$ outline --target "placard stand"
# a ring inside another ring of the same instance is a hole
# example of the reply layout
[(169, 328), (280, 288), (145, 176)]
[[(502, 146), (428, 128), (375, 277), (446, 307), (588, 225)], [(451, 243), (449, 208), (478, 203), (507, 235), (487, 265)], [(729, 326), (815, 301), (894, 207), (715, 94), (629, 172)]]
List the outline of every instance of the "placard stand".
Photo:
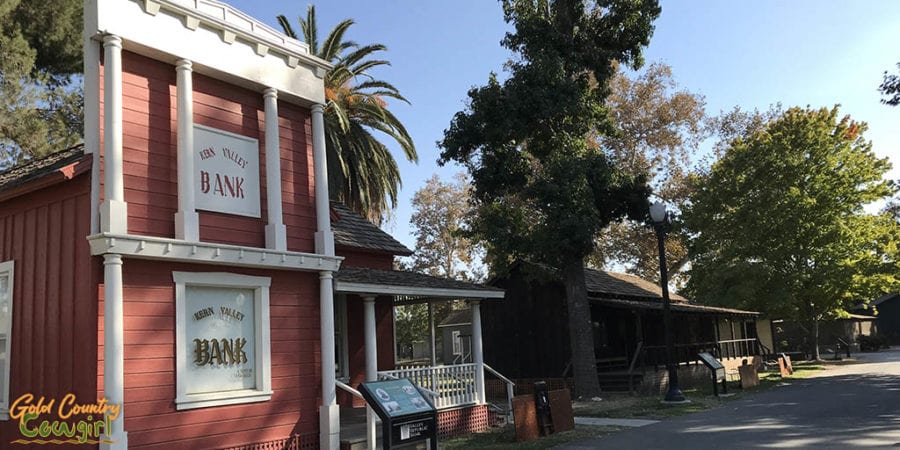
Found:
[(711, 354), (706, 352), (698, 353), (698, 356), (707, 368), (709, 368), (711, 372), (713, 385), (713, 389), (715, 396), (719, 397), (718, 386), (719, 379), (721, 380), (722, 386), (722, 393), (727, 396), (727, 384), (725, 366)]
[(384, 381), (366, 382), (359, 384), (359, 390), (368, 404), (372, 408), (382, 421), (382, 449), (391, 449), (397, 446), (424, 440), (428, 440), (430, 450), (438, 450), (437, 427), (437, 411), (429, 399), (422, 395), (419, 389), (408, 379), (399, 379)]

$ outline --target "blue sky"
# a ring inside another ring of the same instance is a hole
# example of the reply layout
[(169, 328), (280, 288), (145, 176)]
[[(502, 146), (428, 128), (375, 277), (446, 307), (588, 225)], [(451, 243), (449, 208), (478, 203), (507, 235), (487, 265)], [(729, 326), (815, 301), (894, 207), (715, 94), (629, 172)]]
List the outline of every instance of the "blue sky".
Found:
[[(769, 105), (829, 107), (840, 103), (842, 113), (870, 124), (866, 137), (872, 141), (877, 155), (890, 158), (895, 166), (889, 177), (900, 179), (900, 107), (881, 106), (877, 89), (885, 70), (895, 71), (900, 57), (900, 1), (886, 0), (856, 2), (831, 0), (661, 1), (663, 10), (645, 57), (648, 62), (661, 61), (672, 66), (674, 75), (681, 88), (704, 95), (711, 115), (738, 106), (744, 109), (768, 109)], [(438, 150), (436, 144), (455, 113), (464, 108), (467, 89), (484, 84), (491, 71), (500, 72), (510, 54), (498, 44), (507, 29), (499, 2), (488, 0), (415, 0), (369, 1), (352, 0), (316, 3), (319, 33), (323, 37), (340, 19), (353, 18), (356, 22), (347, 37), (362, 44), (380, 42), (390, 50), (384, 55), (393, 65), (375, 75), (395, 84), (412, 104), (396, 104), (391, 107), (409, 129), (421, 157), (418, 165), (399, 160), (404, 186), (392, 221), (384, 227), (409, 247), (415, 247), (408, 224), (412, 194), (435, 172), (448, 180), (460, 167), (437, 167)], [(285, 13), (299, 31), (295, 17), (305, 14), (307, 2), (280, 0), (224, 0), (239, 9), (279, 29), (274, 16)]]

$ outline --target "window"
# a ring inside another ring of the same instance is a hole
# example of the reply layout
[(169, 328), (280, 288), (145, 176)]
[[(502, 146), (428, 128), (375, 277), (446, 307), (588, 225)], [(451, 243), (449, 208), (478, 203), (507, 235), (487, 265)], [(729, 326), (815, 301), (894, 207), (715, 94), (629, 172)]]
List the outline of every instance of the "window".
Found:
[(269, 294), (270, 278), (223, 273), (172, 272), (176, 286), (176, 364), (177, 390), (175, 402), (178, 410), (214, 406), (270, 400), (272, 394), (271, 385), (269, 307)]
[(462, 346), (462, 342), (459, 330), (455, 330), (451, 332), (452, 339), (452, 345), (453, 355), (462, 355), (463, 353)]
[(13, 261), (8, 261), (0, 263), (0, 419), (7, 420), (9, 411), (9, 390), (10, 362), (12, 319), (14, 267)]

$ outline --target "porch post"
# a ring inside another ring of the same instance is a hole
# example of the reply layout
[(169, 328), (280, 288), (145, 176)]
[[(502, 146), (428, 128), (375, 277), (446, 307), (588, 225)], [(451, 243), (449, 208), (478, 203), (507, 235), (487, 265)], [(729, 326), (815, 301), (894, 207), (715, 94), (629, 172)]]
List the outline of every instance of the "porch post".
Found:
[(436, 348), (435, 331), (435, 327), (433, 311), (433, 301), (428, 301), (427, 305), (428, 305), (429, 332), (430, 342), (430, 349), (431, 365), (432, 367), (436, 366)]
[(472, 335), (473, 361), (475, 365), (475, 373), (476, 395), (478, 404), (485, 404), (484, 366), (482, 340), (482, 331), (480, 309), (480, 300), (474, 300), (471, 302), (472, 314)]
[[(365, 373), (367, 381), (377, 381), (377, 341), (375, 311), (375, 297), (370, 295), (363, 298), (364, 310), (365, 357), (365, 365), (366, 369)], [(375, 449), (376, 439), (376, 430), (375, 415), (371, 407), (366, 406), (367, 426), (367, 444), (369, 449)]]

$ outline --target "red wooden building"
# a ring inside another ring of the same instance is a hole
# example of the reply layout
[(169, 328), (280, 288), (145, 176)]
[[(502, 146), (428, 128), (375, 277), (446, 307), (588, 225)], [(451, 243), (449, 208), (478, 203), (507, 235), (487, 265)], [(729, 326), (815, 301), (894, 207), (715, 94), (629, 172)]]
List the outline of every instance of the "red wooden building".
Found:
[[(308, 48), (225, 4), (211, 0), (89, 0), (85, 2), (85, 144), (27, 163), (0, 176), (0, 420), (0, 443), (57, 439), (100, 448), (337, 448), (341, 440), (341, 410), (363, 405), (352, 388), (365, 379), (411, 377), (435, 395), (445, 432), (462, 423), (469, 430), (487, 425), (480, 338), (473, 340), (473, 364), (400, 370), (394, 364), (392, 307), (397, 303), (471, 299), (480, 334), (479, 300), (504, 297), (501, 290), (390, 270), (394, 256), (411, 253), (402, 244), (339, 204), (328, 203), (323, 113), (326, 100), (322, 78), (330, 65), (309, 54)], [(67, 436), (68, 427), (88, 424)], [(78, 412), (77, 404), (96, 406)]]

